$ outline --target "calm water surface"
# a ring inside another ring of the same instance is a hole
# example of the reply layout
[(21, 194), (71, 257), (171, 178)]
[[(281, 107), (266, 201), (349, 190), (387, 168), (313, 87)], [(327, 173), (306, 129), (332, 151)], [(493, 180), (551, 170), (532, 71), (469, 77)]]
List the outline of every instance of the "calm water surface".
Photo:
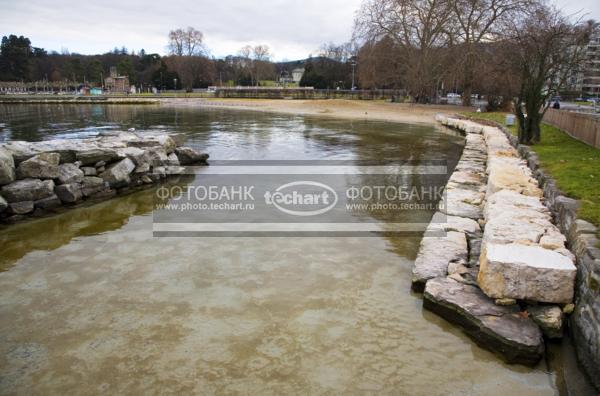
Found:
[[(0, 382), (0, 393), (39, 394), (116, 394), (277, 394), (556, 395), (556, 377), (543, 362), (535, 369), (506, 365), (474, 344), (457, 329), (421, 308), (421, 298), (410, 292), (411, 267), (420, 241), (417, 237), (322, 238), (152, 238), (152, 189), (91, 206), (85, 206), (51, 218), (40, 219), (0, 230)], [(0, 106), (0, 140), (36, 140), (97, 134), (102, 129), (156, 129), (187, 133), (188, 144), (209, 152), (212, 159), (413, 159), (447, 159), (452, 166), (460, 155), (462, 139), (430, 126), (330, 120), (266, 114), (194, 109), (172, 109), (149, 106), (18, 106)]]

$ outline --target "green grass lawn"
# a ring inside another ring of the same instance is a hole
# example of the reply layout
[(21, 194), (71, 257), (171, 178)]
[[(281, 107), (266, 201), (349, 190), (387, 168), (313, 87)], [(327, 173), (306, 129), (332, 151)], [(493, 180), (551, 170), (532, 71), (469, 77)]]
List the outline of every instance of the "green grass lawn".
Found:
[[(582, 219), (589, 221), (600, 228), (600, 150), (585, 144), (571, 137), (559, 129), (543, 123), (541, 134), (541, 142), (531, 147), (539, 156), (541, 167), (555, 179), (560, 190), (570, 197), (580, 200), (581, 204), (578, 215)], [(464, 113), (468, 117), (492, 120), (504, 124), (506, 113)], [(516, 134), (516, 127), (510, 127), (511, 133)]]

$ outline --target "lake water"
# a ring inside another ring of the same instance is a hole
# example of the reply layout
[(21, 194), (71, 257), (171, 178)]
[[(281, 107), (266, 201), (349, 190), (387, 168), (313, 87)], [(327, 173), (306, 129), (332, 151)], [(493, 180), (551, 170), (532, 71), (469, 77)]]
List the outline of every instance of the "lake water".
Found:
[[(146, 190), (92, 206), (83, 206), (57, 216), (35, 220), (0, 230), (0, 394), (280, 394), (557, 395), (557, 377), (543, 361), (535, 368), (506, 365), (490, 353), (476, 346), (460, 330), (422, 308), (421, 296), (410, 292), (411, 267), (421, 238), (412, 236), (326, 237), (157, 238), (152, 235), (153, 190)], [(245, 159), (262, 160), (387, 160), (401, 157), (415, 161), (444, 158), (452, 167), (461, 153), (462, 139), (434, 126), (308, 118), (272, 114), (142, 106), (0, 105), (0, 140), (36, 140), (92, 136), (105, 129), (165, 130), (186, 133), (189, 145), (210, 153), (213, 160)]]

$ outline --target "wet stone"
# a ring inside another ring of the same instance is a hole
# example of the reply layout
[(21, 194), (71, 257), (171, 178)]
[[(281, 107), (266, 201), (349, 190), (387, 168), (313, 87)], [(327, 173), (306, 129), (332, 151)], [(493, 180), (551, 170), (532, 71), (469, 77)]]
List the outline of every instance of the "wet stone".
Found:
[(103, 189), (105, 184), (103, 179), (98, 177), (84, 177), (81, 185), (83, 196), (89, 196)]
[(65, 184), (56, 186), (55, 191), (56, 194), (63, 203), (73, 203), (78, 201), (83, 198), (83, 194), (81, 184), (77, 183), (71, 184)]
[(37, 208), (46, 209), (52, 209), (57, 207), (61, 205), (61, 201), (57, 195), (52, 195), (50, 196), (34, 202), (34, 206)]
[(204, 164), (207, 160), (209, 158), (208, 154), (203, 153), (199, 153), (195, 150), (189, 147), (179, 147), (175, 149), (175, 153), (181, 165)]
[(436, 313), (451, 322), (457, 324), (480, 346), (496, 353), (509, 363), (518, 363), (533, 366), (542, 358), (544, 351), (544, 344), (540, 328), (526, 315), (520, 312), (518, 306), (498, 306), (476, 286), (464, 284), (448, 278), (436, 278), (428, 281), (425, 289), (423, 304), (424, 308)]
[(34, 209), (34, 202), (32, 201), (21, 201), (23, 202), (18, 202), (10, 203), (8, 206), (8, 212), (12, 214), (20, 215), (29, 213), (33, 211)]
[(38, 179), (23, 179), (4, 186), (0, 190), (2, 195), (8, 203), (27, 201), (35, 201), (49, 196), (53, 194), (54, 184), (52, 180), (42, 181)]

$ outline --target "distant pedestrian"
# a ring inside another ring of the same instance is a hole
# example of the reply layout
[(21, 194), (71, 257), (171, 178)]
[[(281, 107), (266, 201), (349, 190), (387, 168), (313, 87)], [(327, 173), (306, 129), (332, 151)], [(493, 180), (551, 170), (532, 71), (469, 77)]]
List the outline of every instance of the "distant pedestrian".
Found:
[(552, 109), (558, 109), (556, 110), (560, 109), (560, 105), (559, 101), (555, 101), (552, 107), (554, 108)]

